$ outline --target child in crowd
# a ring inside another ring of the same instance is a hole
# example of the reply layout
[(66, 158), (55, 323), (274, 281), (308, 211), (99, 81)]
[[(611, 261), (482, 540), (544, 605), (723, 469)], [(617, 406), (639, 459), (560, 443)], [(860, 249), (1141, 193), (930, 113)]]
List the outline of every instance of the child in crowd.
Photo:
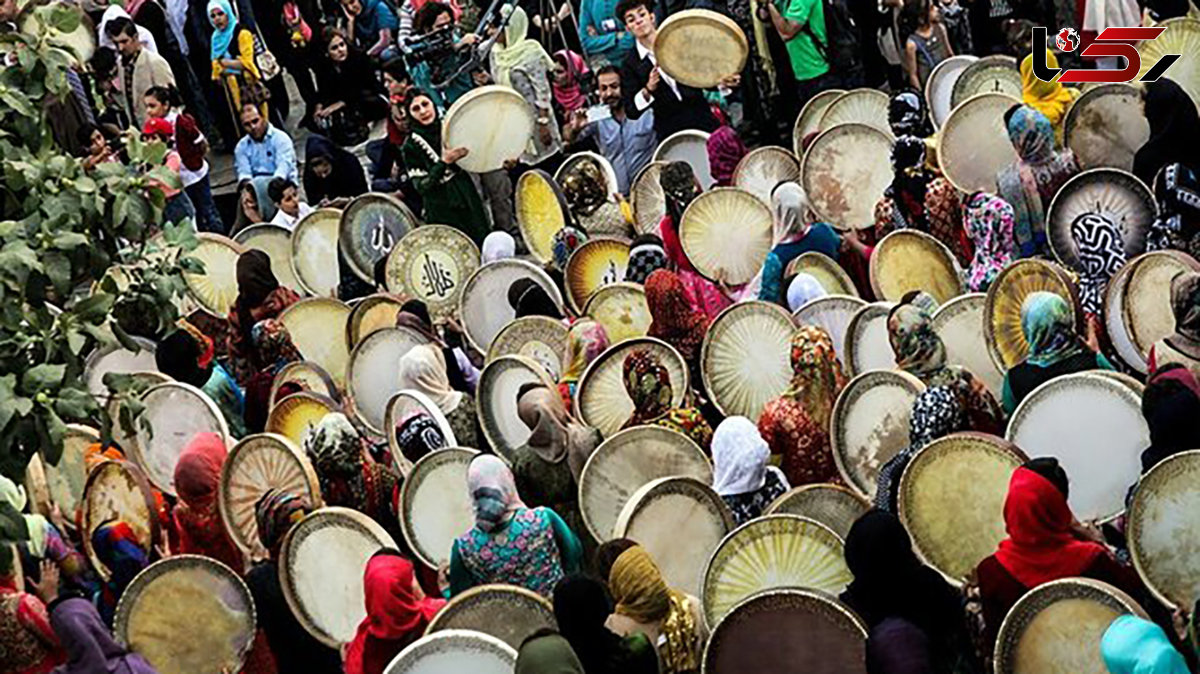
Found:
[(270, 223), (280, 225), (289, 229), (294, 229), (295, 224), (314, 211), (312, 207), (300, 200), (297, 185), (289, 179), (276, 177), (268, 185), (268, 195), (276, 206), (277, 210)]
[(933, 0), (905, 0), (902, 22), (910, 30), (905, 45), (904, 64), (910, 87), (921, 92), (935, 65), (955, 54), (951, 42), (941, 21), (938, 3)]
[(174, 128), (173, 143), (181, 161), (179, 173), (183, 186), (195, 209), (198, 230), (224, 234), (225, 227), (213, 199), (209, 177), (209, 166), (206, 160), (209, 147), (206, 139), (192, 116), (177, 109), (181, 105), (180, 93), (173, 87), (153, 86), (145, 92), (146, 113), (150, 119), (164, 119)]
[(118, 154), (109, 144), (103, 132), (94, 124), (86, 123), (79, 128), (76, 138), (79, 148), (79, 155), (83, 157), (82, 164), (86, 171), (92, 171), (99, 163), (120, 162)]
[[(142, 131), (142, 139), (147, 142), (160, 141), (166, 143), (168, 149), (164, 164), (182, 180), (182, 158), (174, 146), (175, 131), (172, 124), (164, 118), (148, 116)], [(162, 190), (166, 198), (166, 204), (163, 215), (165, 220), (178, 224), (185, 219), (194, 219), (196, 215), (195, 208), (187, 194), (181, 189), (160, 181), (154, 181)]]

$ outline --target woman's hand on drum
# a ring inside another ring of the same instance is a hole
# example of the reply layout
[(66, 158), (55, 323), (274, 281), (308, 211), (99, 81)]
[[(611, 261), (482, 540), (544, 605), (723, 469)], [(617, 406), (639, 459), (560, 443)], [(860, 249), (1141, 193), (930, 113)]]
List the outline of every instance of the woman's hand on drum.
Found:
[(456, 148), (446, 148), (442, 153), (442, 161), (447, 164), (454, 164), (469, 154), (469, 150), (464, 147), (458, 147)]

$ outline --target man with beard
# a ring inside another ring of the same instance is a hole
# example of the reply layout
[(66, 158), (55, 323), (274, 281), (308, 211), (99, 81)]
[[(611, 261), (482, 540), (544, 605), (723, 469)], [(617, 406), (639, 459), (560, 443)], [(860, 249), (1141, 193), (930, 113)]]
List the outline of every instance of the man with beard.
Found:
[(564, 139), (569, 145), (593, 137), (601, 153), (612, 164), (617, 176), (618, 188), (622, 194), (627, 194), (632, 181), (646, 164), (650, 162), (658, 141), (654, 126), (654, 111), (649, 109), (636, 119), (631, 119), (627, 116), (622, 95), (621, 71), (610, 65), (598, 69), (596, 77), (599, 98), (608, 109), (609, 117), (589, 122), (587, 109), (579, 109), (564, 129)]

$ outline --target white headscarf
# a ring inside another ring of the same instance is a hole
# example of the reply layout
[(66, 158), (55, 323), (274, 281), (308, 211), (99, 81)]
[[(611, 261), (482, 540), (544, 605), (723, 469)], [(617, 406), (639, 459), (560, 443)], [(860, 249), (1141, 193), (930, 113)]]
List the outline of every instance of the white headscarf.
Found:
[(774, 220), (774, 241), (775, 245), (798, 241), (806, 235), (811, 225), (809, 199), (801, 186), (793, 182), (785, 182), (776, 186), (772, 192), (771, 201)]
[(516, 245), (514, 238), (508, 233), (501, 231), (493, 231), (484, 238), (481, 257), (483, 264), (514, 257)]
[[(99, 46), (116, 50), (116, 45), (106, 31), (107, 22), (119, 17), (132, 20), (131, 16), (119, 5), (110, 5), (103, 14), (97, 31)], [(145, 49), (157, 54), (158, 52), (155, 39), (148, 29), (135, 23), (135, 27), (138, 35), (139, 41)]]
[(815, 277), (806, 273), (799, 273), (792, 280), (787, 291), (787, 299), (790, 310), (794, 312), (810, 301), (827, 295), (828, 293)]
[(458, 407), (464, 394), (451, 388), (447, 373), (447, 366), (441, 350), (433, 345), (426, 344), (411, 348), (399, 361), (399, 386), (397, 390), (414, 389), (430, 398), (444, 414), (448, 414)]
[(713, 436), (711, 446), (714, 468), (714, 479), (713, 488), (719, 495), (729, 496), (753, 492), (764, 487), (770, 450), (754, 423), (744, 416), (733, 416), (725, 419), (718, 427)]

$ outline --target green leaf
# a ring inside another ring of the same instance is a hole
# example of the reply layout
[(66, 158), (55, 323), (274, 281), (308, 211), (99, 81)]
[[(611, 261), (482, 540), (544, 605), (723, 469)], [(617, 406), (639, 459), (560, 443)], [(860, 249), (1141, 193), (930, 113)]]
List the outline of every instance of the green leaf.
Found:
[(73, 309), (75, 314), (84, 322), (95, 324), (101, 323), (105, 318), (115, 302), (116, 297), (112, 294), (101, 292), (85, 298), (74, 305)]
[(49, 21), (49, 25), (57, 31), (61, 33), (70, 33), (76, 30), (79, 26), (81, 22), (81, 11), (70, 5), (63, 3), (57, 3), (51, 6)]
[(31, 368), (25, 372), (22, 381), (22, 388), (27, 395), (35, 395), (48, 389), (57, 390), (65, 374), (66, 366), (62, 364), (41, 364)]
[(46, 425), (48, 444), (42, 448), (44, 457), (50, 465), (57, 465), (62, 454), (63, 448), (63, 441), (66, 431), (66, 426), (56, 412), (50, 406), (44, 406), (44, 421)]
[[(16, 387), (16, 374), (8, 374), (0, 377), (0, 400), (9, 401), (14, 401), (17, 397), (15, 389)], [(7, 427), (9, 422), (17, 412), (16, 405), (7, 402), (4, 404), (0, 405), (0, 431)]]
[(61, 390), (55, 403), (54, 408), (58, 415), (72, 421), (84, 421), (98, 411), (98, 406), (94, 397), (85, 389), (70, 387)]
[(59, 252), (49, 252), (43, 256), (43, 267), (46, 274), (49, 278), (56, 292), (62, 295), (67, 295), (71, 289), (71, 265), (69, 259), (63, 254)]
[(185, 272), (196, 274), (206, 274), (206, 268), (203, 262), (198, 258), (188, 256), (180, 257), (179, 264), (180, 268)]
[(139, 346), (126, 331), (121, 325), (119, 321), (114, 321), (109, 325), (114, 335), (123, 348), (131, 351), (138, 352)]
[(88, 237), (76, 232), (63, 232), (54, 236), (52, 243), (53, 247), (62, 250), (72, 250), (77, 247), (83, 245), (87, 245), (89, 241)]

